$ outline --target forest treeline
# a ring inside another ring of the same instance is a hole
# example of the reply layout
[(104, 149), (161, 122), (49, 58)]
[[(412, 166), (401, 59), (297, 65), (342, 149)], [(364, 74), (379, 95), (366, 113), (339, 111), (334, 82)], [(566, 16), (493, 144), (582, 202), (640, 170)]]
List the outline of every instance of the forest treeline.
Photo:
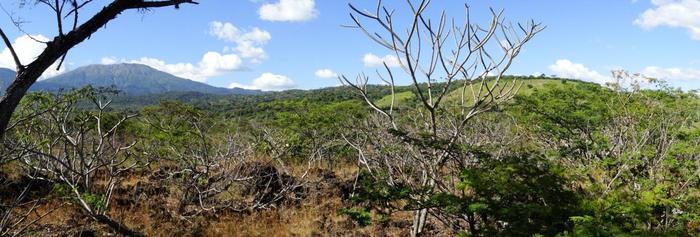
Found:
[[(286, 233), (308, 235), (409, 234), (422, 210), (426, 210), (422, 233), (430, 235), (496, 236), (691, 236), (700, 234), (700, 166), (698, 159), (700, 152), (700, 100), (696, 94), (665, 87), (651, 89), (615, 84), (607, 86), (568, 80), (532, 78), (518, 80), (523, 84), (513, 98), (466, 121), (456, 139), (448, 133), (461, 121), (455, 119), (462, 87), (451, 88), (437, 117), (435, 134), (424, 122), (426, 112), (415, 89), (407, 87), (397, 89), (392, 103), (386, 103), (391, 89), (387, 86), (372, 86), (370, 97), (380, 109), (393, 109), (391, 122), (345, 86), (308, 93), (300, 91), (226, 99), (203, 99), (187, 103), (166, 99), (156, 105), (112, 108), (113, 90), (89, 88), (57, 94), (33, 93), (22, 101), (3, 142), (0, 181), (0, 236), (74, 233), (119, 233), (125, 235), (256, 235), (242, 227), (222, 230), (221, 225), (239, 225), (233, 219), (276, 224), (263, 216), (290, 210), (310, 212), (309, 216), (290, 215), (300, 223), (312, 218), (306, 229)], [(432, 172), (439, 175), (423, 180)], [(434, 157), (444, 157), (431, 164)]]

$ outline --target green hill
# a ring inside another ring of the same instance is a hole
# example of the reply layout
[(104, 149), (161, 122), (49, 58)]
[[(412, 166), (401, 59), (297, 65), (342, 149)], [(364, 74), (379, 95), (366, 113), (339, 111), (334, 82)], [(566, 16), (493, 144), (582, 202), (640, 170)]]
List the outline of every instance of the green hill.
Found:
[[(581, 81), (568, 79), (554, 78), (523, 78), (521, 79), (517, 79), (516, 89), (518, 89), (517, 94), (524, 95), (529, 95), (537, 88), (542, 87), (547, 84), (560, 83), (587, 83)], [(397, 91), (394, 103), (394, 107), (410, 106), (414, 106), (419, 102), (414, 87), (403, 87), (397, 87)], [(472, 89), (468, 85), (464, 91), (462, 82), (455, 82), (450, 90), (443, 100), (446, 103), (455, 103), (461, 101), (463, 92), (465, 99), (473, 98)], [(391, 104), (392, 95), (388, 94), (375, 101), (376, 105), (382, 108), (388, 108)], [(496, 90), (507, 90), (512, 84), (512, 78), (508, 77), (500, 82)], [(494, 80), (490, 80), (486, 83), (489, 87), (493, 86)], [(477, 92), (479, 85), (475, 84), (472, 88)], [(442, 86), (439, 82), (436, 86)]]

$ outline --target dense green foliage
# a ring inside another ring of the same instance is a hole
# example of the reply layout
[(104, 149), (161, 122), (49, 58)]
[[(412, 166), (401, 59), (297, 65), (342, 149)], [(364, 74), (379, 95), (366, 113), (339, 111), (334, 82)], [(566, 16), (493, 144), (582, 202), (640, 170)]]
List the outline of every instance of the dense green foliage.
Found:
[(695, 94), (665, 89), (659, 90), (626, 91), (612, 90), (592, 85), (554, 85), (541, 88), (531, 95), (518, 98), (512, 113), (519, 118), (526, 132), (530, 134), (537, 150), (563, 166), (575, 182), (571, 187), (580, 190), (578, 195), (584, 199), (581, 206), (587, 214), (570, 218), (575, 224), (575, 235), (615, 236), (622, 235), (677, 235), (698, 234), (697, 226), (698, 164), (697, 158), (698, 140), (692, 135), (698, 132), (698, 98)]
[[(464, 189), (464, 194), (457, 196), (444, 193), (433, 194), (430, 203), (420, 205), (436, 207), (458, 216), (465, 215), (465, 219), (474, 229), (466, 231), (472, 235), (528, 236), (538, 234), (549, 236), (557, 234), (579, 236), (638, 236), (697, 235), (698, 231), (699, 192), (698, 133), (700, 101), (695, 94), (664, 88), (656, 90), (632, 90), (610, 89), (593, 84), (562, 81), (532, 87), (501, 108), (472, 122), (489, 130), (506, 131), (497, 136), (471, 133), (480, 144), (479, 158), (471, 167), (462, 170), (460, 188)], [(372, 187), (364, 187), (366, 203), (385, 214), (388, 202), (405, 203), (414, 199), (376, 184)], [(467, 149), (463, 152), (473, 153), (476, 144), (465, 144)], [(394, 210), (409, 210), (411, 205), (394, 207)], [(414, 195), (421, 190), (413, 190)]]
[[(480, 227), (483, 231), (482, 235), (493, 236), (528, 236), (536, 233), (551, 236), (566, 230), (572, 226), (567, 218), (579, 214), (579, 197), (567, 186), (570, 181), (564, 175), (564, 171), (551, 162), (538, 157), (529, 157), (525, 155), (521, 156), (506, 157), (501, 160), (487, 159), (483, 161), (483, 166), (477, 168), (464, 170), (461, 175), (463, 188), (472, 195), (458, 203), (461, 210), (457, 211), (481, 217), (483, 221)], [(504, 226), (500, 223), (509, 223)]]
[[(312, 91), (292, 91), (246, 96), (195, 95), (189, 99), (166, 96), (154, 97), (150, 100), (163, 100), (158, 105), (138, 104), (127, 105), (137, 97), (116, 97), (117, 109), (106, 112), (102, 126), (107, 128), (123, 114), (138, 113), (137, 117), (124, 123), (124, 129), (116, 131), (122, 139), (139, 141), (130, 156), (158, 166), (218, 168), (222, 164), (210, 165), (186, 157), (201, 157), (205, 160), (234, 146), (250, 146), (252, 153), (237, 153), (230, 157), (247, 156), (271, 157), (283, 163), (302, 164), (314, 156), (331, 169), (341, 164), (358, 164), (359, 169), (345, 207), (336, 212), (355, 221), (359, 227), (384, 223), (402, 213), (427, 208), (437, 209), (450, 218), (430, 223), (458, 234), (474, 236), (691, 236), (700, 234), (700, 118), (700, 100), (696, 94), (665, 88), (650, 90), (609, 88), (582, 82), (554, 80), (535, 80), (513, 100), (470, 121), (464, 132), (465, 138), (448, 148), (450, 153), (465, 160), (451, 178), (457, 182), (444, 185), (458, 192), (416, 187), (398, 181), (391, 183), (378, 181), (390, 178), (392, 172), (368, 172), (368, 166), (357, 160), (358, 150), (346, 141), (359, 138), (382, 145), (382, 149), (370, 152), (385, 155), (408, 155), (412, 146), (427, 150), (442, 146), (447, 142), (407, 131), (413, 121), (409, 117), (397, 119), (398, 129), (373, 133), (368, 132), (380, 130), (369, 123), (376, 114), (345, 87), (330, 88)], [(27, 97), (17, 116), (31, 116), (35, 112), (55, 109), (59, 101), (53, 94), (39, 93)], [(411, 87), (397, 87), (396, 109), (420, 115), (415, 93)], [(186, 187), (206, 188), (219, 187), (219, 180), (196, 173), (171, 181)], [(381, 106), (388, 106), (389, 87), (373, 86), (369, 96)], [(45, 129), (48, 135), (57, 128), (30, 118), (23, 128)], [(91, 192), (84, 192), (82, 198), (99, 209), (104, 201), (96, 198)], [(76, 110), (75, 120), (91, 121), (86, 116), (95, 115), (87, 110)], [(19, 142), (36, 139), (17, 130), (12, 136)], [(183, 189), (182, 199), (196, 204), (199, 197)], [(232, 135), (236, 135), (235, 143), (227, 143)], [(367, 138), (367, 134), (387, 135)], [(221, 186), (229, 190), (237, 186)]]

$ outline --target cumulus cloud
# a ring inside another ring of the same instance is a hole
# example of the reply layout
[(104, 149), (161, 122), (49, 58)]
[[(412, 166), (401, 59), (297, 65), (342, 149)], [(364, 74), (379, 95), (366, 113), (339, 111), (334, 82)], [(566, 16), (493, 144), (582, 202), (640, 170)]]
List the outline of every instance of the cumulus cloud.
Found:
[(339, 76), (335, 72), (329, 69), (320, 69), (315, 72), (316, 77), (321, 78), (327, 79), (328, 78), (336, 78)]
[(549, 66), (549, 69), (553, 72), (558, 76), (566, 78), (570, 78), (593, 82), (601, 84), (604, 84), (613, 80), (610, 77), (604, 76), (596, 71), (588, 68), (583, 65), (584, 64), (574, 63), (569, 60), (563, 59), (559, 59), (554, 64)]
[(693, 39), (700, 40), (700, 18), (700, 1), (694, 0), (652, 0), (651, 2), (654, 7), (643, 12), (633, 23), (645, 29), (652, 29), (661, 26), (665, 26), (677, 28), (686, 28)]
[(100, 62), (102, 63), (100, 64), (107, 65), (119, 63), (119, 60), (117, 58), (113, 57), (103, 57)]
[(261, 19), (269, 21), (297, 22), (310, 20), (314, 18), (318, 15), (318, 10), (315, 9), (315, 4), (314, 0), (279, 0), (279, 2), (274, 3), (264, 4), (259, 8), (258, 13)]
[(230, 23), (226, 22), (213, 21), (209, 25), (209, 34), (219, 39), (229, 42), (235, 43), (236, 47), (225, 47), (223, 52), (216, 52), (212, 51), (206, 52), (198, 62), (194, 63), (186, 62), (170, 63), (160, 59), (151, 57), (144, 57), (134, 60), (118, 59), (114, 57), (105, 57), (101, 59), (101, 64), (128, 63), (132, 63), (143, 64), (179, 77), (201, 82), (205, 82), (212, 77), (220, 76), (226, 73), (243, 69), (243, 59), (249, 59), (251, 62), (258, 63), (267, 56), (262, 46), (272, 39), (270, 33), (255, 27), (249, 30), (239, 28)]
[(394, 55), (387, 55), (383, 57), (380, 57), (371, 53), (368, 53), (364, 55), (362, 60), (365, 66), (370, 67), (383, 67), (383, 63), (385, 63), (390, 67), (400, 67), (401, 65), (400, 60)]
[(282, 90), (291, 89), (295, 87), (296, 83), (288, 77), (283, 75), (279, 75), (267, 72), (268, 73), (263, 73), (259, 78), (254, 79), (250, 85), (246, 85), (237, 83), (231, 83), (228, 88), (257, 89), (267, 91), (278, 91)]
[[(25, 65), (31, 62), (43, 51), (46, 46), (44, 43), (37, 42), (36, 40), (43, 41), (45, 42), (50, 40), (48, 38), (42, 35), (31, 35), (33, 36), (24, 35), (15, 39), (12, 45), (17, 53), (21, 63)], [(9, 48), (5, 47), (0, 53), (0, 67), (16, 70), (16, 66)], [(56, 70), (58, 61), (56, 62), (43, 73), (41, 79), (48, 78), (65, 72), (65, 67), (62, 66), (60, 69)]]
[[(238, 55), (234, 54), (221, 54), (217, 52), (207, 52), (197, 64), (187, 63), (179, 63), (169, 64), (162, 60), (154, 58), (144, 57), (137, 60), (127, 61), (130, 63), (135, 63), (147, 65), (161, 71), (167, 72), (176, 76), (200, 82), (206, 82), (208, 78), (222, 75), (225, 73), (241, 69), (242, 61)], [(107, 62), (111, 62), (108, 59)]]
[[(633, 74), (638, 75), (643, 77), (634, 76), (632, 79), (644, 86), (648, 86), (653, 85), (643, 78), (654, 78), (669, 82), (678, 81), (700, 80), (700, 69), (673, 67), (669, 67), (667, 68), (655, 66), (648, 66)], [(604, 76), (596, 71), (588, 68), (581, 64), (572, 62), (563, 58), (562, 60), (557, 60), (554, 65), (548, 66), (550, 70), (560, 77), (576, 79), (603, 84), (616, 81), (610, 76)], [(620, 83), (631, 83), (628, 81), (624, 81)]]
[(663, 68), (654, 66), (650, 66), (645, 68), (641, 71), (641, 74), (647, 77), (655, 78), (660, 79), (667, 81), (676, 80), (696, 80), (700, 79), (700, 70), (696, 69), (686, 68), (679, 68), (675, 67), (669, 68)]
[(258, 63), (267, 58), (267, 54), (262, 47), (271, 39), (271, 34), (268, 32), (255, 27), (250, 30), (241, 29), (228, 22), (224, 23), (218, 21), (210, 22), (209, 34), (219, 39), (235, 43), (236, 44), (235, 51), (243, 58), (251, 59), (253, 62)]

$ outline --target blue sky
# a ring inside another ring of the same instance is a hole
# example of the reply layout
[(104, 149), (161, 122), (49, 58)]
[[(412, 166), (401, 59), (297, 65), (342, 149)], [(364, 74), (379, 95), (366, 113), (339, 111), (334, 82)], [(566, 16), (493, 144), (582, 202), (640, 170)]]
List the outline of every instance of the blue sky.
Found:
[[(234, 86), (270, 90), (297, 88), (306, 89), (338, 85), (334, 74), (354, 75), (377, 70), (370, 65), (390, 53), (377, 45), (358, 30), (341, 27), (350, 23), (348, 1), (330, 0), (200, 0), (200, 5), (186, 5), (177, 10), (173, 8), (157, 9), (147, 12), (130, 11), (120, 16), (69, 53), (66, 66), (60, 70), (47, 73), (48, 76), (90, 64), (130, 62), (145, 64), (176, 75), (222, 87)], [(530, 42), (515, 62), (508, 74), (539, 74), (556, 75), (598, 82), (609, 80), (609, 70), (620, 68), (667, 80), (671, 85), (688, 89), (700, 89), (700, 0), (609, 0), (571, 1), (551, 0), (529, 1), (512, 0), (476, 1), (433, 1), (429, 12), (434, 13), (444, 10), (451, 16), (461, 19), (464, 15), (462, 4), (470, 4), (473, 19), (479, 23), (487, 20), (489, 7), (503, 9), (506, 19), (513, 22), (521, 22), (531, 19), (543, 23), (547, 28)], [(49, 39), (56, 34), (54, 18), (46, 7), (30, 5), (19, 9), (16, 2), (7, 0), (0, 3), (11, 14), (22, 18), (24, 31), (41, 39)], [(14, 41), (24, 64), (37, 54), (43, 46), (30, 40), (13, 25), (8, 16), (0, 19), (0, 25)], [(111, 1), (97, 0), (80, 15), (85, 17)], [(374, 9), (376, 0), (353, 0), (349, 2), (361, 8)], [(0, 53), (0, 67), (13, 67), (7, 49)], [(384, 1), (390, 9), (406, 10), (405, 1)]]

